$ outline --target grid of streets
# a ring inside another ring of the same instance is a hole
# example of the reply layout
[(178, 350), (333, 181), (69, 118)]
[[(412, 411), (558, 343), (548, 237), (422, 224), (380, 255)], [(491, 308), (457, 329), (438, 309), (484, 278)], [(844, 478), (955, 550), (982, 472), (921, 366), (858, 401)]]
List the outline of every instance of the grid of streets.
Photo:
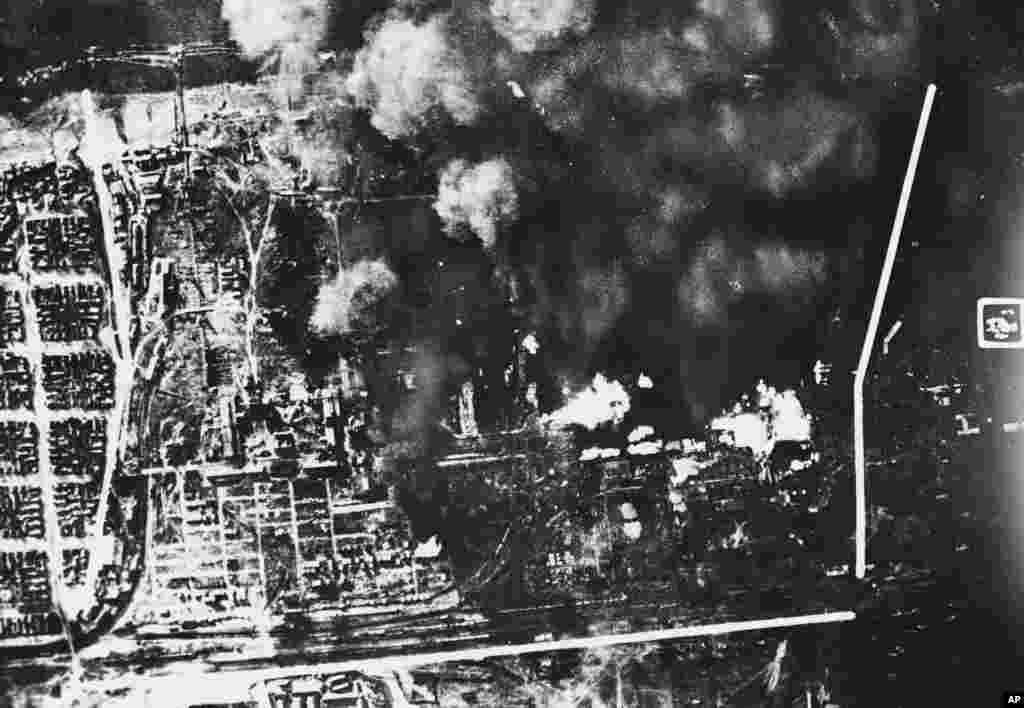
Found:
[(39, 166), (10, 168), (3, 176), (0, 236), (0, 301), (3, 305), (3, 326), (0, 330), (0, 563), (0, 643), (49, 642), (63, 633), (56, 606), (75, 612), (77, 594), (91, 598), (100, 571), (117, 573), (111, 547), (101, 557), (95, 557), (100, 494), (104, 477), (113, 474), (107, 441), (115, 395), (114, 363), (110, 351), (99, 335), (109, 316), (109, 290), (104, 277), (103, 248), (94, 188), (88, 171), (51, 163)]
[[(226, 157), (171, 147), (129, 150), (113, 165), (15, 168), (4, 177), (7, 201), (0, 254), (0, 301), (4, 309), (2, 371), (4, 595), (10, 617), (3, 629), (12, 641), (34, 633), (53, 640), (62, 630), (54, 602), (78, 621), (98, 603), (127, 609), (124, 622), (148, 635), (274, 627), (284, 617), (323, 610), (342, 615), (473, 608), (458, 597), (519, 574), (529, 603), (663, 603), (682, 608), (681, 594), (701, 599), (709, 583), (746, 589), (750, 606), (766, 607), (757, 593), (807, 580), (798, 596), (786, 588), (779, 612), (806, 609), (815, 588), (847, 554), (840, 544), (799, 574), (771, 560), (780, 546), (795, 552), (810, 538), (834, 536), (847, 522), (818, 523), (816, 514), (829, 492), (813, 482), (829, 462), (812, 455), (802, 409), (796, 401), (800, 431), (759, 462), (732, 430), (711, 431), (730, 443), (655, 440), (653, 428), (631, 432), (628, 448), (575, 450), (572, 434), (537, 425), (537, 390), (542, 364), (535, 340), (510, 341), (499, 371), (483, 371), (460, 383), (447, 411), (449, 429), (461, 430), (453, 449), (431, 462), (455, 507), (481, 516), (473, 524), (474, 557), (457, 592), (446, 551), (456, 536), (415, 543), (408, 518), (376, 470), (381, 455), (367, 435), (372, 406), (359, 367), (340, 360), (341, 374), (312, 389), (309, 379), (274, 370), (275, 391), (260, 382), (259, 371), (281, 365), (255, 294), (264, 252), (284, 259), (272, 227), (275, 218), (321, 218), (330, 210), (319, 193), (268, 191), (265, 205), (244, 212), (224, 190)], [(114, 533), (102, 535), (96, 523), (133, 501), (144, 500), (145, 529), (135, 529), (135, 561)], [(730, 418), (766, 431), (773, 407), (790, 400), (765, 387), (757, 404), (749, 401)], [(437, 278), (464, 298), (471, 265), (437, 261)], [(558, 631), (626, 628), (637, 620), (594, 617)], [(419, 385), (414, 365), (400, 362), (393, 387), (410, 396)], [(416, 349), (377, 350), (371, 356), (415, 359)], [(806, 517), (805, 539), (787, 532), (798, 515)], [(455, 303), (455, 323), (464, 328), (466, 303)], [(751, 537), (745, 520), (754, 516), (765, 530)], [(134, 567), (146, 567), (140, 591), (134, 587)], [(716, 569), (730, 564), (739, 569), (730, 576)]]
[[(306, 611), (329, 608), (351, 613), (407, 610), (446, 595), (453, 585), (446, 565), (436, 556), (417, 553), (405, 518), (392, 500), (358, 501), (343, 489), (334, 489), (330, 480), (261, 480), (252, 477), (231, 485), (211, 485), (198, 469), (170, 471), (148, 470), (148, 479), (156, 494), (168, 501), (157, 524), (150, 525), (146, 584), (130, 619), (145, 631), (198, 628), (205, 622), (233, 619), (242, 621), (241, 628), (252, 628), (270, 620), (265, 607), (275, 600), (301, 596)], [(442, 603), (450, 606), (454, 597), (449, 595)]]
[[(421, 460), (435, 485), (430, 501), (415, 499), (395, 469), (385, 407), (406, 405), (430, 385), (423, 344), (393, 341), (371, 327), (323, 353), (331, 373), (313, 377), (279, 328), (291, 304), (274, 298), (301, 259), (309, 292), (321, 291), (351, 266), (353, 244), (342, 243), (346, 210), (392, 200), (350, 197), (295, 175), (289, 190), (254, 176), (268, 165), (258, 120), (215, 148), (148, 145), (67, 164), (14, 168), (5, 175), (0, 247), (2, 480), (4, 641), (15, 647), (88, 635), (76, 656), (87, 668), (143, 663), (156, 673), (187, 658), (202, 672), (295, 667), (305, 663), (447, 648), (528, 646), (645, 631), (676, 631), (753, 615), (762, 620), (829, 608), (840, 595), (851, 515), (828, 505), (842, 465), (816, 451), (797, 393), (760, 386), (697, 438), (672, 438), (681, 431), (636, 424), (626, 438), (619, 409), (653, 404), (647, 375), (610, 382), (601, 375), (575, 396), (554, 374), (513, 287), (493, 289), (477, 254), (445, 239), (417, 259), (411, 316), (447, 322), (454, 350), (474, 363), (445, 382), (437, 424), (448, 440)], [(598, 428), (568, 410), (587, 395), (601, 398)], [(88, 135), (108, 119), (85, 91), (80, 97)], [(394, 196), (429, 209), (428, 195)], [(480, 342), (484, 321), (504, 335)], [(429, 531), (414, 536), (413, 519)]]

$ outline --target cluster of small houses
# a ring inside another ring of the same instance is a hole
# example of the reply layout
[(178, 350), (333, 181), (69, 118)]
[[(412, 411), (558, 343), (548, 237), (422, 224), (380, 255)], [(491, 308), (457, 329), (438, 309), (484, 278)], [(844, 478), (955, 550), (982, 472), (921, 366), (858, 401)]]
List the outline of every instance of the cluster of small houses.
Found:
[(41, 551), (0, 551), (0, 607), (15, 607), (19, 612), (15, 615), (6, 614), (0, 621), (0, 638), (33, 636), (60, 632), (59, 621), (53, 613), (47, 554)]
[(96, 339), (103, 321), (105, 296), (101, 285), (80, 283), (73, 285), (56, 285), (48, 287), (36, 287), (33, 292), (33, 299), (36, 304), (40, 335), (44, 341), (64, 342), (85, 341)]
[(54, 161), (38, 164), (23, 163), (8, 167), (0, 176), (0, 199), (14, 206), (20, 214), (30, 217), (46, 214), (55, 215), (58, 210), (76, 210), (89, 209), (95, 198), (89, 173), (72, 159), (59, 164)]
[(25, 324), (21, 293), (15, 290), (0, 287), (0, 346), (23, 342), (25, 335)]
[(38, 472), (39, 467), (38, 446), (38, 430), (35, 424), (29, 421), (2, 421), (0, 425), (0, 477), (21, 476), (33, 475)]
[(52, 421), (50, 429), (50, 457), (53, 473), (59, 476), (84, 475), (93, 480), (100, 479), (105, 468), (107, 439), (107, 421), (102, 418), (81, 419), (75, 418)]
[(59, 355), (45, 355), (43, 359), (42, 372), (48, 407), (57, 410), (70, 410), (77, 409), (94, 411), (110, 409), (114, 405), (115, 393), (115, 367), (112, 358), (105, 351), (93, 350)]
[(33, 399), (33, 390), (34, 382), (29, 361), (25, 358), (5, 351), (0, 353), (0, 410), (14, 410), (31, 408)]
[(18, 236), (18, 227), (19, 223), (17, 209), (12, 203), (0, 203), (0, 274), (6, 274), (15, 271), (17, 267), (19, 241)]
[(98, 482), (79, 484), (55, 484), (54, 489), (54, 503), (56, 507), (61, 536), (65, 538), (84, 538), (95, 517), (99, 501), (99, 486)]
[(25, 218), (23, 227), (29, 251), (31, 266), (38, 271), (90, 271), (98, 265), (98, 243), (99, 229), (94, 219), (84, 212), (79, 211), (72, 213), (45, 213)]
[(44, 538), (44, 527), (42, 489), (34, 486), (0, 486), (0, 538), (9, 539)]

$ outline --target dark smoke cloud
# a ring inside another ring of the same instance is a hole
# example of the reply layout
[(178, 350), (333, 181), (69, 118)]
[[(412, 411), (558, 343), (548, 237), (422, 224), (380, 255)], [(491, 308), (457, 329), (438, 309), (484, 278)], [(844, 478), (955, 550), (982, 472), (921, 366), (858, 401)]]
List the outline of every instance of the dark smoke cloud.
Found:
[[(514, 82), (514, 91), (533, 116), (562, 140), (562, 162), (568, 172), (546, 182), (543, 195), (521, 193), (522, 229), (510, 231), (509, 253), (496, 256), (525, 266), (538, 297), (538, 316), (564, 344), (567, 377), (580, 380), (571, 370), (600, 368), (607, 338), (635, 338), (637, 351), (628, 354), (628, 343), (614, 346), (617, 355), (661, 371), (656, 353), (640, 334), (642, 321), (655, 321), (679, 338), (692, 338), (704, 330), (728, 333), (742, 327), (742, 313), (735, 306), (752, 299), (775, 298), (790, 313), (810, 304), (823, 283), (827, 260), (822, 249), (784, 246), (793, 233), (780, 233), (770, 224), (743, 226), (743, 201), (767, 197), (783, 202), (821, 183), (852, 183), (874, 175), (877, 149), (869, 114), (852, 104), (838, 101), (809, 85), (774, 88), (760, 94), (742, 90), (751, 61), (776, 51), (785, 39), (777, 5), (768, 1), (707, 1), (692, 8), (651, 14), (659, 21), (629, 20), (610, 26), (596, 22), (584, 31), (560, 35), (521, 60), (490, 60), (498, 74), (472, 74), (479, 110), (469, 126), (500, 109), (488, 103), (489, 83)], [(681, 341), (683, 385), (707, 372), (711, 381), (724, 373), (695, 363), (708, 354), (699, 346)], [(560, 198), (559, 227), (541, 228), (536, 200)], [(494, 53), (493, 43), (461, 44), (462, 36), (450, 34), (451, 42), (469, 59), (478, 51)], [(528, 240), (530, 248), (516, 247), (516, 237)]]
[[(400, 475), (407, 471), (402, 469), (403, 465), (414, 464), (432, 453), (432, 447), (440, 436), (439, 422), (445, 418), (445, 383), (457, 374), (465, 374), (464, 365), (444, 353), (442, 346), (433, 341), (416, 342), (416, 352), (411, 368), (416, 380), (416, 390), (404, 397), (386, 429), (376, 432), (382, 442), (386, 443), (381, 452), (384, 467), (391, 475)], [(431, 479), (428, 475), (416, 476), (412, 480), (428, 486)]]

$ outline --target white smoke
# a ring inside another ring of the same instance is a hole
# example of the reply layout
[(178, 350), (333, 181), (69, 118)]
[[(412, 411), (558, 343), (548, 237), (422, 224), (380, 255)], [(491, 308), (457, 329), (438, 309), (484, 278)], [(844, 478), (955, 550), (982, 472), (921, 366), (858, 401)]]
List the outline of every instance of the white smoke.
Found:
[(522, 346), (530, 355), (536, 355), (541, 347), (535, 334), (529, 333), (522, 339)]
[(647, 438), (651, 437), (655, 434), (654, 427), (647, 425), (640, 425), (627, 435), (628, 442), (633, 443), (637, 443)]
[(674, 457), (671, 461), (673, 469), (672, 475), (670, 479), (672, 486), (681, 487), (686, 483), (688, 479), (699, 477), (701, 471), (701, 467), (697, 460), (687, 457)]
[(245, 52), (251, 55), (260, 55), (275, 48), (287, 53), (302, 49), (306, 53), (311, 53), (325, 33), (327, 24), (327, 4), (325, 0), (222, 0), (222, 18), (230, 24), (233, 37), (239, 42)]
[(610, 381), (601, 374), (597, 374), (590, 386), (571, 397), (565, 406), (546, 417), (544, 421), (558, 428), (576, 424), (592, 431), (599, 426), (610, 422), (619, 423), (630, 410), (630, 397), (619, 381)]
[(811, 418), (805, 414), (803, 407), (793, 390), (786, 390), (781, 395), (777, 394), (771, 401), (771, 415), (773, 438), (777, 441), (808, 441), (811, 436)]
[(744, 412), (724, 416), (714, 419), (711, 424), (711, 429), (731, 434), (732, 445), (739, 449), (748, 448), (756, 455), (766, 454), (770, 449), (771, 440), (768, 420), (756, 413)]
[(844, 105), (818, 94), (801, 93), (779, 105), (736, 105), (726, 102), (719, 105), (716, 131), (723, 144), (750, 172), (759, 187), (779, 197), (807, 184), (820, 168), (828, 164), (835, 164), (851, 174), (869, 173), (872, 167), (873, 140), (861, 115)]
[(310, 322), (312, 328), (319, 332), (329, 334), (342, 334), (351, 330), (355, 320), (370, 307), (379, 301), (397, 286), (399, 280), (385, 262), (379, 260), (371, 261), (363, 260), (341, 271), (333, 281), (322, 286)]
[(518, 211), (518, 199), (512, 169), (505, 159), (497, 158), (472, 166), (464, 160), (453, 160), (441, 173), (437, 199), (433, 207), (443, 221), (448, 232), (454, 235), (462, 226), (468, 226), (489, 248), (495, 244), (499, 224), (516, 219)]
[(782, 244), (765, 244), (745, 253), (731, 247), (722, 235), (716, 235), (700, 246), (686, 276), (682, 279), (677, 293), (679, 301), (699, 324), (718, 322), (726, 318), (728, 306), (747, 294), (768, 294), (796, 299), (812, 291), (826, 279), (827, 263), (825, 253), (791, 248)]
[(592, 27), (595, 9), (595, 0), (492, 0), (490, 7), (494, 28), (519, 52), (531, 52), (568, 34), (582, 35)]
[[(626, 34), (612, 42), (604, 41), (597, 44), (599, 50), (590, 50), (598, 64), (596, 68), (601, 82), (610, 89), (638, 99), (649, 109), (661, 103), (674, 105), (690, 96), (694, 88), (709, 77), (728, 75), (733, 69), (727, 58), (722, 52), (710, 51), (704, 32), (698, 27), (692, 26), (683, 32), (666, 29)], [(574, 68), (578, 71), (587, 71), (589, 67), (585, 64)]]
[(753, 261), (755, 278), (763, 289), (772, 292), (784, 292), (795, 288), (813, 286), (823, 282), (826, 274), (826, 259), (824, 253), (794, 249), (781, 245), (764, 245), (755, 250)]
[(767, 50), (773, 46), (775, 39), (775, 19), (767, 0), (701, 0), (698, 4), (698, 9), (706, 22), (713, 24), (721, 31), (727, 44), (741, 51), (752, 53)]
[(412, 135), (425, 124), (431, 109), (444, 108), (458, 124), (468, 124), (475, 120), (480, 110), (470, 79), (464, 55), (448, 41), (445, 30), (446, 16), (437, 14), (425, 23), (417, 24), (411, 20), (392, 17), (385, 21), (369, 39), (367, 45), (357, 54), (352, 72), (346, 82), (346, 88), (360, 106), (372, 110), (372, 125), (392, 139)]
[(274, 127), (273, 131), (260, 138), (259, 144), (272, 170), (286, 182), (290, 182), (295, 172), (287, 163), (297, 160), (302, 169), (308, 171), (318, 184), (337, 184), (345, 165), (352, 157), (345, 151), (344, 138), (347, 116), (334, 105), (325, 101), (306, 111), (305, 119), (301, 125), (284, 120)]
[(731, 412), (714, 419), (710, 429), (730, 434), (732, 438), (731, 444), (738, 448), (750, 448), (756, 456), (770, 453), (775, 442), (788, 441), (802, 442), (811, 440), (812, 429), (811, 418), (805, 412), (795, 392), (791, 389), (780, 392), (760, 380), (756, 389), (757, 411), (746, 411), (739, 405)]
[(699, 324), (718, 320), (724, 313), (724, 308), (735, 289), (729, 287), (728, 283), (735, 282), (730, 273), (730, 263), (732, 255), (724, 240), (717, 236), (701, 245), (691, 265), (687, 276), (682, 279), (677, 293), (679, 300)]
[(609, 448), (591, 447), (582, 451), (579, 457), (580, 462), (587, 462), (600, 459), (611, 459), (621, 455), (621, 450), (618, 448)]
[(824, 18), (833, 38), (843, 51), (842, 67), (846, 75), (853, 76), (869, 76), (876, 79), (891, 79), (905, 77), (914, 71), (918, 58), (917, 54), (921, 33), (920, 9), (910, 0), (890, 3), (886, 11), (876, 2), (860, 0), (852, 4), (853, 16), (842, 20), (826, 12)]
[(276, 52), (277, 68), (276, 88), (279, 102), (290, 106), (303, 95), (304, 77), (317, 69), (317, 46), (326, 33), (328, 17), (327, 0), (223, 0), (221, 15), (230, 25), (233, 36), (249, 56), (261, 56), (272, 50)]

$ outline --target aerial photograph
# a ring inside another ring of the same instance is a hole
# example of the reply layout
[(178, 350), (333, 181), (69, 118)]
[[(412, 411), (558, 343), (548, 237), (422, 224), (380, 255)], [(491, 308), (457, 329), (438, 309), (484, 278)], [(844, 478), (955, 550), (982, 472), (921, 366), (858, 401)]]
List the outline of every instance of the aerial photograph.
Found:
[(4, 0), (0, 9), (0, 708), (465, 708), (903, 708), (1024, 704), (1024, 631), (1024, 238), (1024, 9), (991, 0)]

